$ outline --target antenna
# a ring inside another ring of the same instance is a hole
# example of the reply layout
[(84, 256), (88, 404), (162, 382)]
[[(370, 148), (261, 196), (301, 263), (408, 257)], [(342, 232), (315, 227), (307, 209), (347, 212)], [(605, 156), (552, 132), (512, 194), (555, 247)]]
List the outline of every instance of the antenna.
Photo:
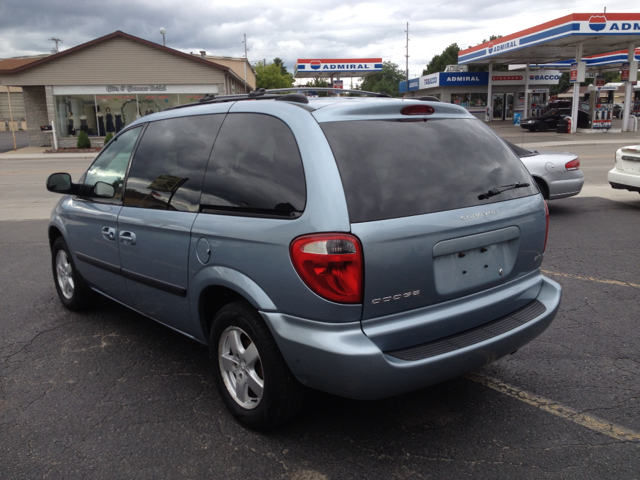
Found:
[(55, 42), (55, 47), (56, 48), (52, 49), (52, 53), (58, 53), (59, 51), (59, 44), (63, 43), (62, 39), (61, 39), (53, 37), (48, 40)]

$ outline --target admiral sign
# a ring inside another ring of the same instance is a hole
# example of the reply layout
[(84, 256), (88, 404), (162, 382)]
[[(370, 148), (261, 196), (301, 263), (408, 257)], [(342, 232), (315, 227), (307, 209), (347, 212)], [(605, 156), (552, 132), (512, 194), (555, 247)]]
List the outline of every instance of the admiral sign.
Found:
[(591, 15), (587, 21), (580, 22), (580, 30), (583, 31), (596, 32), (601, 34), (627, 32), (633, 32), (640, 33), (640, 21), (626, 21), (623, 19), (617, 19), (618, 15), (612, 15), (610, 21), (605, 14), (601, 15)]
[(497, 44), (494, 44), (494, 42), (490, 42), (487, 49), (487, 53), (490, 55), (497, 53), (499, 53), (510, 50), (519, 46), (519, 40), (515, 39), (510, 41)]
[(360, 58), (356, 59), (298, 59), (295, 68), (295, 77), (344, 76), (364, 76), (369, 73), (373, 73), (382, 71), (382, 58)]

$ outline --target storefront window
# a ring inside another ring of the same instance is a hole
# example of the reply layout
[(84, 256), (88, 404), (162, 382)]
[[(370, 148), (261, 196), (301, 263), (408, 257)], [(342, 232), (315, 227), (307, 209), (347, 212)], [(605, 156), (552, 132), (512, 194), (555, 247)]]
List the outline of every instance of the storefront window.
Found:
[(487, 93), (472, 93), (470, 96), (470, 106), (473, 107), (486, 107), (487, 105)]
[(97, 124), (94, 95), (66, 95), (56, 97), (57, 119), (59, 136), (63, 137), (76, 136), (80, 131), (84, 131), (89, 135), (97, 136)]
[(451, 103), (465, 107), (469, 106), (469, 99), (470, 95), (465, 93), (466, 94), (451, 94)]
[(126, 126), (137, 119), (149, 114), (158, 112), (174, 106), (197, 102), (207, 94), (203, 93), (165, 94), (160, 93), (154, 94), (93, 95), (55, 95), (55, 102), (59, 137), (66, 137), (76, 136), (79, 132), (84, 130), (90, 136), (104, 137), (108, 133), (116, 134)]

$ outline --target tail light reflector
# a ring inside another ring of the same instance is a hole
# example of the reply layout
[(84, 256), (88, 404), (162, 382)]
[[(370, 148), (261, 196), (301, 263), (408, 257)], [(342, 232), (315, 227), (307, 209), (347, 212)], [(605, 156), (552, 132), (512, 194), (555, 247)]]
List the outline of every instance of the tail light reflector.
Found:
[(314, 292), (320, 296), (329, 300), (341, 303), (362, 303), (363, 291), (363, 265), (362, 248), (359, 241), (355, 236), (347, 234), (318, 234), (299, 237), (292, 242), (290, 249), (290, 255), (295, 269), (306, 285)]
[(575, 159), (565, 164), (565, 169), (568, 171), (574, 170), (578, 170), (580, 166), (580, 159), (578, 158)]

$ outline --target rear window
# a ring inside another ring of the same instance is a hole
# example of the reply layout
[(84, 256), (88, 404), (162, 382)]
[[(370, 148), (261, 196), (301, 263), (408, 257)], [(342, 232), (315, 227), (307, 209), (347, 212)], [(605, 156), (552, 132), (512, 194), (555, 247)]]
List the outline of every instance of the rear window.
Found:
[[(487, 127), (476, 119), (436, 119), (411, 121), (389, 120), (331, 122), (321, 124), (337, 162), (346, 196), (350, 218), (353, 223), (395, 218), (483, 205), (536, 194), (537, 190), (527, 170), (507, 145)], [(517, 182), (531, 183), (528, 187), (513, 189), (483, 200), (477, 197), (493, 188), (513, 184)]]

